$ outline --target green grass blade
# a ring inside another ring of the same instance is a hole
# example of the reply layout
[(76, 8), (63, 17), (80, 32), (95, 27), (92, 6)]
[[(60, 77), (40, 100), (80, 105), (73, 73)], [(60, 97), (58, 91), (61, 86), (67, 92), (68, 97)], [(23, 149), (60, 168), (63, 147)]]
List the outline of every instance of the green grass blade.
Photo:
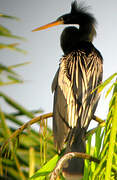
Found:
[(114, 86), (114, 82), (109, 89), (108, 89), (106, 93), (105, 98), (107, 98), (107, 97), (112, 90)]
[(2, 13), (0, 13), (0, 17), (3, 18), (11, 19), (19, 21), (20, 19), (14, 16), (10, 16)]
[[(89, 167), (90, 163), (89, 160), (84, 160), (85, 167), (84, 168), (84, 173), (83, 180), (89, 180)], [(89, 135), (88, 138), (88, 140), (86, 144), (86, 153), (89, 154), (90, 154), (91, 148), (91, 143), (92, 135)]]
[(0, 26), (0, 36), (9, 37), (7, 38), (12, 38), (16, 39), (23, 40), (25, 41), (26, 39), (22, 37), (14, 35), (13, 35), (9, 29), (1, 25)]
[(116, 75), (117, 77), (117, 73), (114, 73), (114, 74), (110, 76), (107, 80), (104, 81), (104, 83), (102, 83), (99, 87), (98, 91), (101, 92), (112, 80)]
[(33, 113), (30, 112), (25, 108), (19, 104), (11, 98), (5, 94), (1, 92), (0, 91), (0, 96), (4, 98), (4, 99), (8, 104), (16, 109), (22, 113), (30, 118), (34, 118), (34, 117)]
[(8, 81), (6, 82), (0, 81), (0, 86), (4, 86), (16, 84), (21, 83), (23, 82), (16, 81), (12, 80), (14, 81)]
[(35, 152), (33, 147), (30, 147), (29, 152), (29, 177), (30, 177), (34, 174), (35, 168)]
[(8, 67), (9, 69), (13, 69), (19, 67), (30, 64), (32, 62), (29, 61), (27, 62), (22, 63), (9, 66)]
[(0, 43), (0, 50), (5, 49), (7, 49), (15, 51), (20, 52), (24, 54), (28, 54), (27, 53), (25, 50), (15, 47), (20, 44), (16, 43), (12, 44), (8, 44)]
[(19, 75), (8, 67), (2, 64), (0, 64), (0, 72), (5, 71), (13, 75), (17, 75), (17, 76)]
[(113, 104), (114, 104), (112, 110), (112, 126), (110, 136), (110, 140), (108, 154), (107, 162), (106, 166), (105, 179), (106, 180), (110, 179), (111, 173), (112, 163), (114, 151), (115, 141), (116, 143), (117, 128), (117, 86), (116, 88), (116, 92), (114, 92), (114, 96), (115, 96), (113, 100), (114, 101)]
[(1, 125), (2, 133), (5, 139), (8, 139), (10, 137), (11, 133), (9, 127), (7, 125), (6, 120), (4, 114), (1, 109), (0, 107), (0, 115)]
[(47, 175), (52, 172), (56, 165), (56, 164), (60, 158), (60, 157), (58, 154), (56, 155), (50, 160), (39, 170), (28, 180), (41, 180), (39, 179), (43, 180), (42, 179), (44, 180)]
[(23, 83), (24, 81), (20, 79), (15, 77), (15, 76), (8, 75), (7, 78), (15, 83)]
[(115, 73), (112, 75), (101, 84), (94, 89), (91, 93), (92, 93), (98, 89), (99, 94), (112, 80), (116, 75), (117, 77), (117, 73)]

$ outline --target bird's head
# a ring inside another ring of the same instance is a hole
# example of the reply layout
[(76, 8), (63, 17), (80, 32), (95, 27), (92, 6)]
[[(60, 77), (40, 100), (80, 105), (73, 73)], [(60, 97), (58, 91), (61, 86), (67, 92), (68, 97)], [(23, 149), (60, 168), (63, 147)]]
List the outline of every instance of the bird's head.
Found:
[[(79, 25), (79, 30), (81, 27), (81, 31), (84, 28), (88, 30), (88, 32), (89, 30), (90, 32), (93, 27), (93, 31), (95, 31), (95, 27), (96, 21), (92, 14), (91, 14), (87, 12), (87, 8), (82, 5), (84, 4), (79, 4), (79, 6), (75, 0), (71, 5), (71, 12), (67, 14), (61, 16), (55, 21), (46, 25), (39, 27), (33, 30), (33, 31), (37, 31), (41, 30), (54, 26), (62, 24), (72, 24), (76, 25), (75, 24)], [(97, 33), (95, 32), (93, 32), (93, 36), (94, 35)]]
[[(33, 30), (33, 31), (37, 31), (41, 30), (54, 26), (62, 24), (69, 25), (78, 25), (78, 27), (77, 28), (73, 27), (70, 26), (70, 27), (65, 28), (61, 36), (61, 46), (63, 50), (63, 43), (64, 45), (70, 43), (71, 43), (71, 39), (72, 41), (73, 44), (75, 40), (75, 43), (83, 41), (88, 41), (92, 42), (93, 39), (96, 34), (95, 26), (96, 22), (96, 21), (92, 14), (91, 14), (87, 12), (87, 8), (85, 7), (81, 4), (78, 6), (77, 2), (75, 0), (71, 5), (71, 12), (67, 14), (65, 14), (61, 16), (55, 21), (46, 25), (40, 27)], [(67, 39), (70, 39), (69, 43), (67, 40)]]

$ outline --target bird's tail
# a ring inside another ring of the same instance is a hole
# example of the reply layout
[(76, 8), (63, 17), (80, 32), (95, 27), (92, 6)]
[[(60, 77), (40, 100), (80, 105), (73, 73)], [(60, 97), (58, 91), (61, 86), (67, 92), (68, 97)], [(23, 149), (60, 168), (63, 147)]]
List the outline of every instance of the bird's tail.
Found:
[[(74, 128), (73, 130), (72, 128), (69, 134), (68, 140), (68, 144), (66, 150), (65, 154), (66, 153), (71, 152), (80, 152), (85, 153), (85, 130), (81, 128)], [(76, 175), (80, 174), (78, 175), (83, 175), (84, 167), (84, 160), (81, 158), (71, 158), (73, 159), (69, 160), (68, 161), (65, 165), (63, 169), (63, 172), (72, 175), (72, 174)]]

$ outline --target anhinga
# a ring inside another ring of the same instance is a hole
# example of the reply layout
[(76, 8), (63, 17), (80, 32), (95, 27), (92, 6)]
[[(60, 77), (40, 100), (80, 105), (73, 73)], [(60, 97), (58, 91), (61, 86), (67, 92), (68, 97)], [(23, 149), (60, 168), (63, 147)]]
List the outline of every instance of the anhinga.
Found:
[[(59, 68), (54, 78), (52, 85), (52, 90), (54, 93), (53, 119), (53, 125), (54, 141), (59, 153), (63, 148), (66, 143), (66, 152), (76, 151), (77, 152), (85, 152), (85, 141), (84, 139), (86, 131), (96, 109), (98, 101), (100, 96), (97, 90), (92, 93), (92, 92), (102, 81), (102, 75), (103, 71), (102, 67), (103, 61), (102, 57), (100, 53), (94, 46), (91, 42), (96, 34), (95, 26), (96, 22), (95, 18), (80, 4), (79, 8), (75, 0), (71, 6), (71, 12), (60, 17), (55, 21), (51, 23), (44, 26), (38, 28), (33, 31), (41, 30), (55, 25), (64, 24), (74, 24), (79, 25), (77, 28), (73, 26), (67, 27), (62, 32), (60, 41), (62, 50), (63, 50), (64, 54), (61, 59)], [(64, 167), (63, 172), (66, 177), (70, 175), (71, 180), (80, 177), (83, 173), (84, 161), (81, 159), (73, 159), (68, 161), (68, 164)]]

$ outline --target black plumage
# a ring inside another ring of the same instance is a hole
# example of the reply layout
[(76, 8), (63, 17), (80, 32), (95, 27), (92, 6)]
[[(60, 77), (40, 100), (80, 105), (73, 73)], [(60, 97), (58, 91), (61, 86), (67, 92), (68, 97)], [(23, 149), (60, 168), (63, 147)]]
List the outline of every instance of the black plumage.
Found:
[[(102, 82), (102, 57), (99, 51), (93, 46), (92, 42), (93, 38), (96, 34), (95, 25), (96, 22), (94, 17), (91, 14), (87, 13), (83, 7), (79, 8), (75, 1), (72, 5), (71, 13), (66, 15), (61, 16), (58, 20), (63, 20), (65, 24), (79, 24), (79, 29), (73, 26), (68, 27), (63, 30), (61, 37), (61, 47), (64, 53), (64, 55), (61, 59), (59, 68), (53, 82), (52, 88), (55, 93), (54, 95), (53, 118), (53, 122), (54, 140), (56, 145), (59, 152), (63, 149), (65, 142), (66, 144), (66, 152), (76, 151), (79, 152), (85, 152), (85, 144), (84, 137), (89, 124), (95, 112), (99, 98), (98, 92), (90, 93)], [(71, 159), (68, 164), (69, 164), (67, 168), (64, 168), (64, 172), (82, 174), (83, 172), (84, 163), (82, 159)]]
[[(41, 30), (54, 25), (65, 24), (76, 24), (78, 27), (70, 26), (65, 28), (62, 33), (60, 41), (61, 47), (64, 53), (63, 57), (61, 58), (59, 68), (54, 78), (52, 85), (52, 90), (54, 93), (53, 118), (53, 127), (54, 141), (57, 148), (60, 153), (66, 144), (66, 152), (76, 151), (79, 152), (85, 152), (85, 141), (84, 139), (86, 131), (93, 116), (95, 112), (98, 102), (100, 95), (97, 90), (92, 93), (92, 91), (102, 82), (103, 66), (102, 68), (103, 59), (100, 53), (94, 46), (92, 43), (93, 39), (96, 34), (95, 25), (96, 25), (96, 21), (92, 14), (88, 13), (86, 8), (77, 5), (76, 1), (74, 1), (71, 6), (71, 12), (60, 17), (54, 22), (36, 29), (37, 30)], [(68, 165), (64, 169), (64, 174), (83, 174), (84, 161), (81, 159), (73, 159), (68, 161)]]

